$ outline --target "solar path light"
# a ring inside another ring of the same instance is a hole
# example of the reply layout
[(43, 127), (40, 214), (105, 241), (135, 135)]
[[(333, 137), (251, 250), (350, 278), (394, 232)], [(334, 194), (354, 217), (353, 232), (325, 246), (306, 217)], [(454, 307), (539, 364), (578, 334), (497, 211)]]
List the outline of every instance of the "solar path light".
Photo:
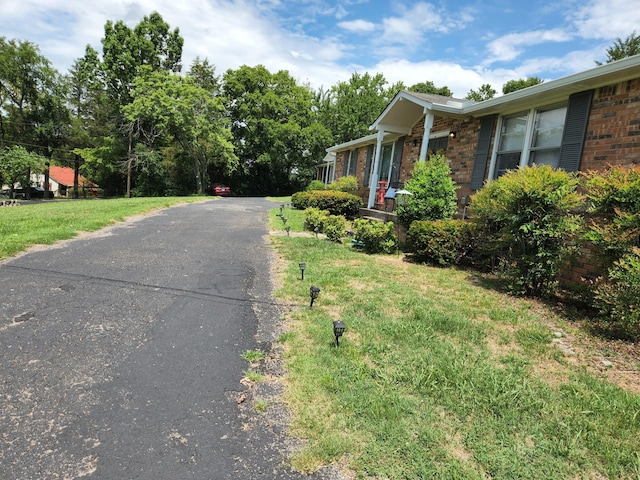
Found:
[(310, 308), (312, 308), (313, 304), (315, 299), (317, 299), (321, 290), (316, 286), (311, 286), (310, 289), (310, 295), (311, 299), (310, 304)]
[(306, 262), (299, 262), (299, 266), (301, 273), (301, 280), (304, 280), (304, 273), (306, 266)]
[(339, 345), (339, 339), (343, 334), (346, 328), (345, 324), (341, 321), (339, 320), (337, 321), (333, 321), (333, 328), (336, 346), (337, 348)]

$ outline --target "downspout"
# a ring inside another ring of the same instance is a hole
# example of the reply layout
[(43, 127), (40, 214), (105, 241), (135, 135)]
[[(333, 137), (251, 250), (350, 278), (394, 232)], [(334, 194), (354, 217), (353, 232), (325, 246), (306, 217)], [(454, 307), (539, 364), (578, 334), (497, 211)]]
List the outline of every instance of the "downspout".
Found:
[(377, 185), (378, 181), (378, 174), (380, 159), (382, 148), (382, 142), (385, 134), (384, 130), (379, 130), (378, 132), (375, 155), (374, 156), (374, 162), (371, 174), (369, 186), (370, 191), (369, 192), (368, 203), (367, 208), (372, 208), (374, 205)]
[(426, 161), (427, 154), (430, 135), (430, 132), (433, 126), (434, 120), (434, 115), (430, 111), (425, 108), (425, 117), (424, 132), (419, 157), (419, 161), (422, 162)]

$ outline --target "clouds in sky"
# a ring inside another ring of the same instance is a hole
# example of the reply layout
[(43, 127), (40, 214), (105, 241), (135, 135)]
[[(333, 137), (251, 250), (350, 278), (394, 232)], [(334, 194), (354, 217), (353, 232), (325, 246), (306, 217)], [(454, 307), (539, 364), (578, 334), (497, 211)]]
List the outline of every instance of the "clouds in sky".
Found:
[(242, 65), (265, 65), (271, 72), (286, 68), (299, 82), (309, 82), (313, 88), (328, 87), (349, 77), (354, 72), (382, 73), (389, 82), (403, 81), (407, 86), (429, 80), (437, 86), (448, 86), (459, 98), (484, 83), (490, 83), (497, 91), (508, 80), (533, 76), (549, 79), (592, 68), (595, 60), (603, 60), (606, 47), (618, 37), (624, 38), (640, 26), (640, 8), (631, 7), (635, 0), (531, 0), (524, 2), (497, 0), (382, 1), (378, 0), (195, 0), (183, 2), (172, 0), (0, 0), (0, 36), (35, 42), (58, 70), (65, 71), (82, 55), (87, 44), (100, 51), (105, 22), (122, 20), (132, 28), (146, 15), (157, 10), (172, 28), (179, 28), (184, 40), (183, 63), (186, 70), (196, 57), (205, 58), (215, 65), (219, 74)]

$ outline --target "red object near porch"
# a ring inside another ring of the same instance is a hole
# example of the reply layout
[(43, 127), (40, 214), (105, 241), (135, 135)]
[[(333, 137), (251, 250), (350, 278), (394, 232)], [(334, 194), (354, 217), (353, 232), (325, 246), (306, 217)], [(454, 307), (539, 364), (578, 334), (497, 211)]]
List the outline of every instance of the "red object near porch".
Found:
[(376, 199), (376, 204), (380, 205), (384, 205), (385, 201), (384, 197), (387, 189), (388, 182), (386, 181), (379, 181), (378, 184), (378, 189)]

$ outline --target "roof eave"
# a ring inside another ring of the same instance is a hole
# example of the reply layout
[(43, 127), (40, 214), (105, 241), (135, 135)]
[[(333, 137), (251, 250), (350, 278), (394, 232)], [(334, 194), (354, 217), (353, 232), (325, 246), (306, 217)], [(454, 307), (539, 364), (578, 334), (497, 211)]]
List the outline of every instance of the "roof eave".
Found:
[(530, 106), (537, 97), (549, 104), (568, 98), (570, 94), (601, 87), (639, 77), (640, 73), (640, 54), (588, 70), (539, 84), (495, 98), (464, 106), (462, 110), (466, 115), (481, 116)]

